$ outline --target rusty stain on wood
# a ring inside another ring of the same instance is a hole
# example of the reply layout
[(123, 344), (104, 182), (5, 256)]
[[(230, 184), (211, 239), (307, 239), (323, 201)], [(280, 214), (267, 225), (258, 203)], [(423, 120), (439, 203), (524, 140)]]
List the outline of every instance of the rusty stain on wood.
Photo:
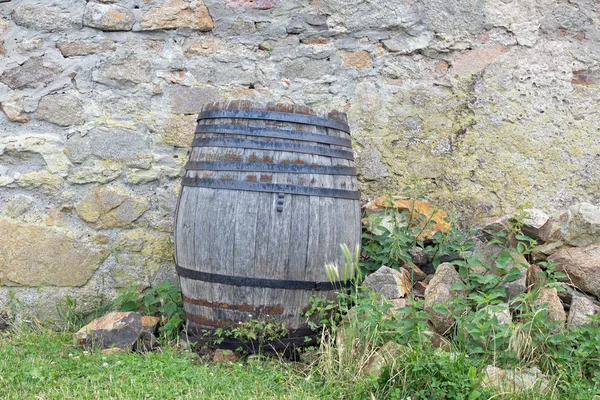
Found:
[(267, 306), (263, 306), (255, 307), (249, 304), (231, 304), (220, 302), (213, 302), (203, 299), (194, 299), (183, 295), (182, 298), (184, 302), (191, 304), (203, 306), (208, 307), (239, 311), (248, 312), (253, 313), (259, 315), (280, 315), (284, 312), (284, 307), (280, 305)]

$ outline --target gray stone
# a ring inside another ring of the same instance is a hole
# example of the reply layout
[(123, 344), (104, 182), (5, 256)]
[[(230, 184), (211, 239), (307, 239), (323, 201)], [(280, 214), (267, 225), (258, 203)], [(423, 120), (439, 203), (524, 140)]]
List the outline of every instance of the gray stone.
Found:
[(287, 63), (284, 68), (284, 76), (289, 79), (294, 79), (298, 78), (307, 79), (318, 79), (330, 73), (331, 66), (329, 61), (325, 60), (317, 60), (305, 58), (299, 58)]
[(143, 331), (141, 319), (143, 318), (138, 312), (111, 312), (100, 318), (94, 320), (74, 334), (74, 341), (75, 345), (79, 345), (107, 349), (112, 347), (128, 351), (133, 349), (134, 344), (136, 343)]
[(30, 208), (33, 203), (33, 198), (29, 196), (21, 194), (18, 194), (7, 201), (4, 205), (2, 209), (2, 213), (7, 216), (13, 218), (19, 217), (23, 214)]
[(586, 246), (596, 242), (600, 242), (600, 207), (587, 203), (579, 203), (569, 208), (560, 218), (561, 234), (564, 241), (570, 245), (575, 246)]
[(530, 391), (534, 390), (538, 393), (547, 393), (552, 387), (550, 383), (539, 369), (534, 367), (520, 370), (506, 370), (489, 365), (483, 372), (485, 375), (482, 380), (482, 386), (486, 388), (500, 390), (504, 393), (513, 393), (520, 394), (524, 391)]
[(367, 276), (363, 283), (363, 286), (376, 293), (380, 294), (387, 299), (391, 300), (405, 297), (409, 292), (412, 287), (409, 273), (405, 270), (397, 271), (386, 266), (382, 266), (375, 272)]
[(595, 315), (595, 307), (594, 303), (585, 297), (579, 296), (575, 296), (572, 300), (568, 318), (567, 326), (569, 329), (573, 329), (583, 325), (592, 323), (590, 316)]
[(198, 114), (200, 111), (203, 104), (211, 102), (218, 101), (220, 97), (217, 89), (209, 87), (191, 87), (179, 85), (173, 85), (169, 91), (169, 101), (171, 109), (171, 113), (178, 114)]
[(456, 297), (466, 297), (466, 291), (453, 291), (450, 287), (462, 282), (454, 266), (449, 263), (441, 263), (438, 267), (434, 276), (428, 285), (425, 291), (425, 299), (424, 308), (429, 316), (429, 320), (438, 332), (445, 334), (454, 324), (455, 320), (454, 316), (437, 311), (434, 308), (450, 301)]
[(75, 96), (68, 94), (57, 94), (45, 96), (41, 99), (35, 117), (40, 120), (45, 120), (61, 126), (67, 126), (83, 124), (85, 121), (85, 113), (80, 101)]
[(484, 308), (485, 312), (487, 312), (490, 317), (496, 317), (498, 324), (505, 325), (512, 325), (512, 318), (509, 307), (510, 306), (506, 303), (495, 305), (489, 305)]
[(527, 291), (527, 273), (529, 266), (525, 258), (522, 254), (512, 254), (512, 259), (508, 266), (509, 271), (516, 267), (520, 272), (520, 276), (515, 280), (511, 282), (502, 283), (506, 290), (507, 301), (514, 299)]
[(549, 215), (543, 211), (538, 209), (525, 209), (525, 216), (523, 220), (522, 233), (539, 242), (545, 242), (549, 238), (553, 225)]
[(106, 160), (87, 160), (84, 164), (73, 166), (69, 171), (67, 178), (67, 182), (74, 184), (99, 183), (107, 183), (115, 179), (120, 176), (122, 170), (122, 166), (120, 163)]
[(383, 370), (387, 365), (392, 364), (397, 360), (402, 353), (403, 346), (393, 341), (388, 341), (375, 352), (369, 359), (363, 370), (365, 375), (372, 375), (379, 376)]
[(422, 24), (422, 8), (419, 4), (398, 2), (378, 2), (375, 7), (374, 4), (360, 0), (323, 0), (315, 5), (324, 14), (328, 14), (327, 23), (331, 30), (332, 29), (350, 33), (354, 32), (365, 31), (372, 29), (380, 30), (387, 29), (405, 29), (409, 30), (414, 29), (416, 25)]
[(70, 4), (65, 8), (54, 6), (45, 7), (39, 4), (22, 4), (14, 8), (11, 14), (11, 18), (15, 24), (31, 29), (46, 31), (59, 31), (82, 28), (82, 8), (78, 2), (75, 4)]
[(518, 44), (524, 46), (533, 47), (538, 40), (539, 32), (540, 25), (534, 21), (529, 21), (523, 23), (513, 24), (511, 29), (515, 35)]
[(327, 15), (323, 14), (317, 14), (311, 13), (313, 14), (308, 14), (304, 15), (304, 21), (308, 24), (312, 26), (321, 27), (327, 27)]
[(89, 132), (86, 136), (82, 137), (75, 135), (68, 139), (65, 145), (65, 152), (69, 158), (74, 163), (81, 163), (86, 160), (89, 156), (94, 156), (102, 160), (115, 161), (132, 167), (143, 168), (149, 168), (154, 159), (154, 155), (151, 151), (151, 139), (135, 131), (116, 129), (108, 129), (99, 128)]
[(552, 11), (552, 21), (559, 28), (567, 30), (571, 32), (577, 32), (584, 29), (589, 25), (593, 24), (593, 20), (577, 7), (567, 4), (557, 4)]
[(131, 30), (135, 22), (135, 18), (132, 11), (124, 7), (113, 4), (101, 4), (92, 2), (88, 2), (83, 15), (83, 24), (90, 27), (107, 31), (127, 31)]
[(470, 0), (429, 0), (423, 5), (424, 20), (428, 27), (436, 33), (461, 37), (466, 32), (472, 34), (476, 34), (481, 31), (485, 24), (484, 2), (480, 0), (474, 2)]
[(151, 81), (152, 75), (151, 63), (144, 59), (133, 57), (127, 57), (125, 58), (119, 57), (109, 59), (103, 63), (96, 69), (93, 72), (92, 76), (94, 81), (118, 88), (122, 88), (125, 85), (133, 85)]
[(371, 145), (357, 152), (356, 161), (355, 159), (356, 164), (359, 169), (359, 173), (358, 174), (361, 179), (369, 181), (375, 180), (389, 176), (388, 168), (381, 160), (381, 152), (374, 146)]
[(583, 247), (574, 247), (564, 248), (551, 255), (549, 259), (559, 264), (556, 270), (565, 272), (567, 276), (564, 281), (570, 283), (583, 292), (596, 296), (600, 296), (600, 242)]
[(382, 43), (387, 50), (394, 53), (405, 54), (410, 54), (418, 50), (426, 48), (431, 42), (434, 36), (433, 32), (429, 31), (425, 31), (415, 36), (406, 34), (404, 35), (397, 35), (387, 40), (383, 40)]
[(299, 34), (305, 31), (306, 29), (303, 18), (300, 16), (294, 16), (289, 23), (286, 28), (286, 32), (290, 34)]
[(410, 255), (414, 264), (418, 266), (422, 266), (428, 263), (429, 259), (427, 254), (423, 248), (419, 247), (414, 247), (410, 249), (409, 248), (408, 252)]
[(575, 297), (584, 297), (588, 300), (592, 302), (596, 307), (600, 307), (600, 303), (595, 297), (581, 292), (575, 289), (569, 284), (562, 282), (558, 283), (562, 289), (559, 293), (559, 297), (565, 305), (570, 306), (572, 302)]
[(33, 88), (44, 86), (53, 80), (63, 70), (59, 65), (43, 57), (38, 57), (34, 58), (30, 58), (21, 65), (5, 71), (0, 76), (0, 81), (8, 86), (12, 89)]

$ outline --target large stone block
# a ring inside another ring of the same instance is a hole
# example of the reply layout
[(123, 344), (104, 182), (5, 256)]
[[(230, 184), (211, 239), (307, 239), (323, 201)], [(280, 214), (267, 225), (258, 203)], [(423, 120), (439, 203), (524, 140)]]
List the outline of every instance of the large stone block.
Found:
[(0, 277), (0, 281), (5, 285), (15, 285), (38, 286), (42, 285), (59, 286), (83, 286), (90, 278), (109, 253), (109, 249), (105, 246), (100, 245), (75, 237), (72, 232), (63, 229), (27, 224), (6, 219), (0, 218)]
[(389, 300), (404, 298), (409, 293), (412, 288), (412, 284), (409, 272), (402, 268), (398, 271), (383, 265), (375, 272), (367, 276), (363, 283), (363, 286)]
[(120, 186), (94, 186), (86, 195), (83, 199), (75, 204), (75, 209), (79, 217), (85, 222), (98, 229), (106, 229), (110, 228), (130, 226), (132, 222), (139, 218), (149, 207), (149, 203), (147, 199), (141, 196), (137, 196)]
[(46, 170), (39, 171), (33, 171), (19, 177), (17, 181), (19, 186), (26, 188), (33, 189), (43, 194), (50, 196), (59, 195), (62, 191), (64, 180), (63, 178)]
[(50, 31), (59, 31), (82, 28), (82, 8), (80, 4), (70, 4), (69, 7), (45, 6), (43, 4), (25, 4), (19, 5), (12, 11), (11, 16), (13, 22), (20, 26), (35, 30)]
[(561, 235), (565, 242), (573, 246), (586, 246), (596, 242), (600, 242), (600, 207), (587, 203), (580, 203), (571, 207), (560, 217)]
[(178, 0), (172, 0), (158, 7), (153, 8), (143, 14), (140, 24), (143, 30), (147, 30), (187, 28), (203, 31), (209, 31), (213, 29), (214, 25), (208, 10), (202, 1), (196, 0), (189, 2)]
[(35, 116), (40, 120), (44, 120), (63, 126), (79, 125), (85, 123), (85, 113), (80, 101), (74, 95), (68, 94), (57, 94), (45, 96), (41, 99)]
[(117, 260), (117, 265), (111, 270), (110, 275), (116, 286), (125, 287), (138, 283), (146, 285), (150, 285), (155, 283), (156, 277), (160, 270), (174, 270), (174, 250), (171, 233), (159, 232), (154, 230), (142, 228), (137, 228), (122, 232), (118, 237), (117, 241), (113, 249), (113, 253)]
[(124, 164), (128, 166), (140, 168), (149, 168), (154, 159), (154, 155), (151, 151), (151, 139), (133, 131), (122, 129), (110, 129), (99, 128), (89, 132), (86, 136), (82, 137), (75, 135), (68, 139), (65, 145), (65, 152), (71, 161), (75, 163), (81, 163), (86, 160), (89, 156), (94, 156), (103, 160), (112, 161)]
[(563, 248), (550, 256), (549, 259), (559, 264), (557, 270), (567, 273), (565, 281), (570, 283), (579, 289), (594, 296), (600, 296), (600, 242), (583, 247), (573, 247)]
[(200, 111), (203, 104), (220, 100), (219, 99), (219, 92), (216, 88), (208, 87), (191, 87), (179, 85), (172, 85), (169, 90), (169, 101), (171, 108), (171, 112), (174, 114), (198, 114)]
[(466, 297), (467, 293), (464, 291), (455, 291), (451, 290), (452, 286), (462, 282), (454, 266), (449, 263), (441, 263), (438, 267), (434, 276), (428, 285), (425, 291), (425, 297), (424, 310), (428, 313), (430, 321), (438, 332), (445, 334), (454, 324), (455, 320), (454, 316), (435, 310), (435, 307), (439, 306), (445, 303), (449, 303), (454, 297)]
[(585, 297), (581, 296), (575, 296), (572, 300), (568, 318), (567, 326), (569, 329), (573, 329), (583, 325), (592, 323), (590, 316), (596, 315), (595, 306), (593, 302)]
[(142, 83), (152, 82), (152, 66), (149, 60), (132, 56), (134, 57), (117, 57), (109, 59), (95, 69), (92, 74), (92, 79), (97, 82), (122, 89), (123, 85), (130, 86)]
[(116, 50), (116, 45), (114, 41), (110, 40), (103, 40), (99, 41), (91, 40), (78, 40), (76, 41), (66, 41), (57, 43), (57, 47), (64, 57), (82, 56), (92, 54), (111, 52)]
[(73, 166), (70, 170), (66, 180), (70, 183), (80, 184), (91, 183), (107, 183), (117, 178), (121, 174), (122, 166), (120, 163), (106, 160), (90, 160), (81, 165)]
[(107, 31), (127, 31), (131, 30), (135, 22), (135, 18), (132, 11), (124, 7), (114, 4), (101, 4), (92, 2), (88, 2), (83, 15), (83, 24), (90, 27)]
[(318, 60), (306, 58), (299, 58), (288, 62), (284, 68), (284, 76), (289, 79), (295, 79), (299, 78), (304, 79), (317, 79), (329, 74), (331, 71), (331, 63), (326, 60)]
[(0, 75), (0, 81), (8, 86), (12, 89), (33, 88), (46, 85), (55, 79), (62, 69), (59, 65), (42, 57), (30, 58), (21, 65), (5, 71)]

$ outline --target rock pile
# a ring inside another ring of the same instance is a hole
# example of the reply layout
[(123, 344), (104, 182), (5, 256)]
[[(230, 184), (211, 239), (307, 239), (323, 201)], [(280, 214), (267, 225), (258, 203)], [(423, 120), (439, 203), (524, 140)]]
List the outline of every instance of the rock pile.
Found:
[[(495, 261), (500, 260), (507, 270), (515, 268), (521, 273), (516, 280), (504, 284), (506, 291), (505, 302), (494, 306), (487, 306), (484, 310), (497, 319), (498, 324), (512, 325), (513, 321), (510, 300), (528, 291), (540, 290), (534, 305), (545, 307), (547, 311), (547, 319), (556, 323), (553, 329), (556, 333), (565, 328), (572, 329), (591, 322), (590, 317), (600, 312), (600, 207), (590, 204), (582, 203), (573, 206), (556, 220), (539, 209), (525, 210), (525, 217), (505, 216), (492, 220), (481, 228), (484, 240), (476, 244), (470, 255), (489, 267), (478, 270), (476, 264), (473, 271), (484, 275), (497, 273), (494, 269)], [(429, 335), (434, 346), (443, 347), (443, 336), (453, 330), (456, 318), (452, 314), (440, 312), (438, 306), (459, 297), (466, 297), (468, 293), (460, 288), (463, 282), (455, 266), (450, 263), (441, 263), (434, 273), (412, 280), (406, 279), (411, 265), (419, 271), (428, 261), (426, 254), (413, 258), (416, 264), (408, 263), (397, 271), (384, 266), (366, 278), (364, 285), (388, 299), (393, 306), (407, 307), (411, 304), (406, 300), (409, 296), (424, 298), (424, 308), (428, 316)], [(539, 371), (507, 371), (491, 366), (482, 372), (487, 376), (484, 380), (486, 386), (547, 390), (548, 383)], [(368, 373), (379, 373), (388, 358), (391, 348), (398, 354), (397, 346), (387, 344), (374, 354), (367, 370)], [(517, 252), (506, 251), (506, 247), (514, 247), (524, 239), (521, 233), (536, 241), (527, 258)], [(559, 290), (552, 286), (546, 287), (546, 277), (561, 271), (566, 276), (558, 281)]]
[[(516, 280), (504, 284), (506, 291), (506, 302), (497, 309), (489, 310), (503, 323), (512, 323), (508, 304), (510, 300), (525, 292), (540, 288), (545, 282), (541, 273), (550, 266), (557, 272), (564, 272), (565, 278), (560, 279), (561, 291), (554, 288), (541, 288), (536, 305), (546, 305), (549, 320), (557, 322), (556, 330), (565, 327), (573, 328), (589, 322), (589, 316), (600, 312), (600, 207), (585, 203), (573, 205), (556, 221), (539, 209), (525, 210), (525, 216), (519, 220), (513, 216), (505, 216), (492, 220), (481, 229), (487, 239), (501, 238), (505, 245), (515, 246), (518, 241), (511, 226), (518, 224), (523, 234), (537, 241), (528, 261), (522, 254), (505, 252), (502, 246), (480, 241), (471, 253), (484, 263), (492, 265), (501, 256), (508, 270), (515, 267), (522, 273)], [(384, 266), (366, 278), (364, 285), (379, 293), (395, 306), (406, 307), (406, 296), (423, 297), (431, 326), (440, 334), (448, 333), (454, 323), (454, 316), (436, 311), (436, 306), (459, 296), (467, 296), (464, 291), (450, 289), (462, 281), (456, 269), (450, 262), (440, 264), (434, 274), (425, 275), (419, 267), (428, 263), (427, 255), (419, 254), (414, 263), (407, 263), (397, 271)], [(433, 210), (430, 205), (418, 205), (423, 209)], [(412, 275), (414, 280), (406, 278)]]

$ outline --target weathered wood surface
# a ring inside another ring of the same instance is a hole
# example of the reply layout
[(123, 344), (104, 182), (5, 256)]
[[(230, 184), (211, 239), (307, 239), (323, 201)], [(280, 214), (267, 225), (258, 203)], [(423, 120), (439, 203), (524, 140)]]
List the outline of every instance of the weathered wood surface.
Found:
[[(175, 229), (177, 263), (182, 267), (198, 271), (234, 276), (288, 280), (327, 281), (324, 264), (335, 261), (342, 268), (344, 261), (339, 247), (343, 242), (353, 250), (360, 240), (360, 207), (358, 201), (339, 198), (285, 194), (283, 211), (277, 211), (277, 193), (219, 189), (185, 186), (181, 190)], [(180, 277), (184, 307), (191, 326), (195, 328), (209, 328), (257, 318), (275, 317), (284, 322), (289, 329), (306, 328), (306, 321), (298, 313), (308, 305), (309, 296), (315, 294), (332, 299), (334, 292), (236, 286), (196, 280)], [(352, 160), (296, 152), (219, 147), (194, 147), (190, 154), (190, 161), (229, 161), (261, 163), (290, 163), (354, 167)], [(185, 176), (192, 177), (289, 184), (348, 190), (357, 190), (356, 176), (259, 172), (223, 171), (205, 171), (187, 170)], [(349, 134), (340, 130), (318, 126), (285, 122), (261, 120), (216, 118), (201, 120), (201, 124), (225, 124), (297, 131), (349, 138)], [(203, 110), (218, 109), (258, 109), (316, 115), (314, 111), (305, 107), (273, 104), (261, 105), (237, 102), (206, 104)], [(195, 137), (225, 137), (280, 142), (287, 142), (349, 150), (343, 147), (319, 143), (285, 139), (204, 133)], [(345, 114), (332, 113), (319, 116), (346, 122)]]

